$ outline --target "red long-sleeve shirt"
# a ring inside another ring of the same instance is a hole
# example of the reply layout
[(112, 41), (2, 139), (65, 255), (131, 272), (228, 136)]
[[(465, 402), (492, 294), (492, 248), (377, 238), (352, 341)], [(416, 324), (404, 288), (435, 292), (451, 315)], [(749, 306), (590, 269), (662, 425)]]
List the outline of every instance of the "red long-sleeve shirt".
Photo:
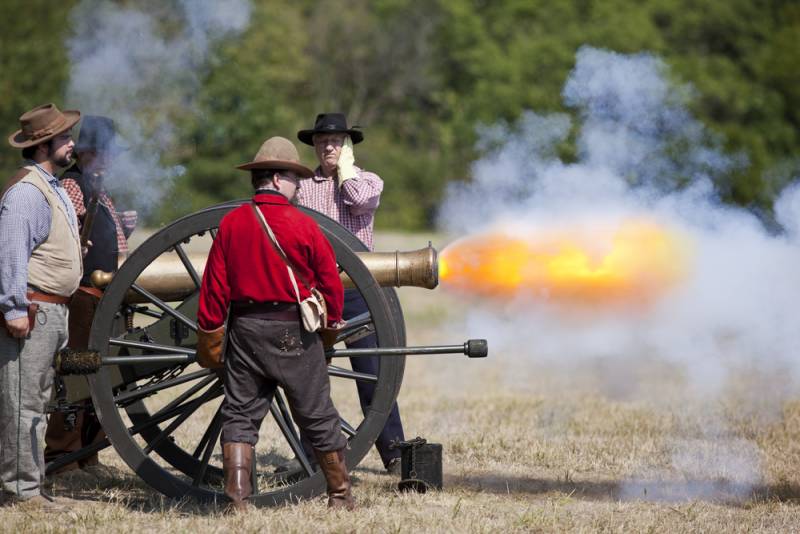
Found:
[[(222, 220), (207, 261), (201, 287), (198, 310), (198, 325), (205, 330), (213, 330), (224, 324), (230, 301), (279, 302), (296, 302), (296, 297), (285, 264), (271, 244), (248, 202), (228, 213)], [(329, 324), (341, 320), (343, 304), (343, 289), (332, 247), (314, 220), (290, 204), (281, 193), (255, 194), (255, 199), (282, 248), (292, 263), (302, 300), (311, 294), (301, 281), (299, 274), (322, 293), (327, 304)]]

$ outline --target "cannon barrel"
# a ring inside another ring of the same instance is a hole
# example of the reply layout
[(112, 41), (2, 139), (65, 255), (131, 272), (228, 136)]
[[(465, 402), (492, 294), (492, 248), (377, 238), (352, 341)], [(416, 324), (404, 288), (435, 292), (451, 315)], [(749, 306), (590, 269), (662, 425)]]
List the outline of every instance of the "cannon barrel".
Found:
[[(425, 248), (413, 251), (377, 252), (359, 252), (355, 254), (362, 260), (379, 284), (384, 287), (418, 287), (432, 289), (438, 285), (438, 253), (430, 244)], [(178, 255), (173, 252), (168, 254), (163, 254), (147, 267), (136, 280), (137, 285), (165, 301), (181, 301), (197, 289), (192, 277)], [(109, 285), (114, 274), (98, 270), (92, 273), (91, 280), (95, 287), (102, 289)], [(202, 276), (207, 258), (207, 254), (188, 254), (188, 258), (198, 275)], [(131, 291), (126, 300), (131, 303), (146, 301), (143, 297)], [(341, 279), (345, 288), (355, 287), (352, 281), (346, 273), (342, 272)]]

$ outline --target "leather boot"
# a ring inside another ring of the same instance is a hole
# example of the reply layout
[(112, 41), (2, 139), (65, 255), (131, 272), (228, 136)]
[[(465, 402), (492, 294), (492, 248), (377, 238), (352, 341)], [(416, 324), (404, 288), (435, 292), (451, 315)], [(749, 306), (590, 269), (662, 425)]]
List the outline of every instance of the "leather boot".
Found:
[[(63, 455), (71, 453), (80, 449), (82, 445), (81, 437), (84, 414), (83, 411), (79, 411), (73, 424), (67, 425), (66, 417), (64, 413), (60, 412), (55, 412), (49, 415), (45, 436), (45, 445), (44, 457), (47, 462), (54, 461)], [(56, 475), (79, 469), (79, 462), (72, 462), (64, 466), (54, 473)]]
[(249, 507), (248, 498), (252, 493), (251, 479), (253, 456), (253, 446), (246, 443), (231, 443), (223, 443), (224, 493), (232, 500), (228, 511), (239, 512), (246, 511)]
[(325, 476), (327, 482), (328, 508), (344, 508), (348, 510), (354, 510), (355, 504), (351, 490), (351, 481), (346, 467), (343, 449), (336, 451), (326, 452), (314, 451), (321, 469)]

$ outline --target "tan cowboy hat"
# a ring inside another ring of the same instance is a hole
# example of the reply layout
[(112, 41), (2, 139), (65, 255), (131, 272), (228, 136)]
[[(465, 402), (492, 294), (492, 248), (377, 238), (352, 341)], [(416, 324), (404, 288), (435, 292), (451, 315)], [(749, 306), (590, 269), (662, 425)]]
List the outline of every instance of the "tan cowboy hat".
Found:
[(291, 170), (304, 177), (310, 177), (314, 175), (313, 171), (300, 163), (298, 151), (293, 143), (289, 140), (283, 137), (276, 136), (268, 139), (262, 144), (252, 162), (237, 166), (238, 169), (247, 170), (267, 169), (282, 170)]
[(80, 119), (80, 112), (76, 110), (66, 110), (62, 113), (54, 104), (50, 103), (35, 108), (25, 113), (19, 118), (21, 129), (10, 135), (8, 139), (11, 146), (15, 148), (26, 148), (40, 144), (72, 128)]

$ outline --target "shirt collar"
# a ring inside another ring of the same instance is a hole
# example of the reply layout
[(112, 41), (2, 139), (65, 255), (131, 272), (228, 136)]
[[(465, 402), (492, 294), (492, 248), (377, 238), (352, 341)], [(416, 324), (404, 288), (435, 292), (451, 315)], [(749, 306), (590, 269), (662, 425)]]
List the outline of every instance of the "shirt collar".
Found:
[(311, 178), (316, 182), (320, 182), (329, 181), (333, 180), (333, 177), (326, 177), (322, 176), (322, 171), (321, 166), (318, 166), (314, 171), (314, 176)]
[(28, 164), (29, 163), (35, 167), (51, 185), (58, 185), (58, 179), (54, 176), (41, 167), (39, 164), (32, 160), (28, 160)]
[(267, 190), (258, 190), (252, 199), (258, 204), (265, 204), (288, 205), (290, 204), (287, 198), (282, 194), (277, 191)]

